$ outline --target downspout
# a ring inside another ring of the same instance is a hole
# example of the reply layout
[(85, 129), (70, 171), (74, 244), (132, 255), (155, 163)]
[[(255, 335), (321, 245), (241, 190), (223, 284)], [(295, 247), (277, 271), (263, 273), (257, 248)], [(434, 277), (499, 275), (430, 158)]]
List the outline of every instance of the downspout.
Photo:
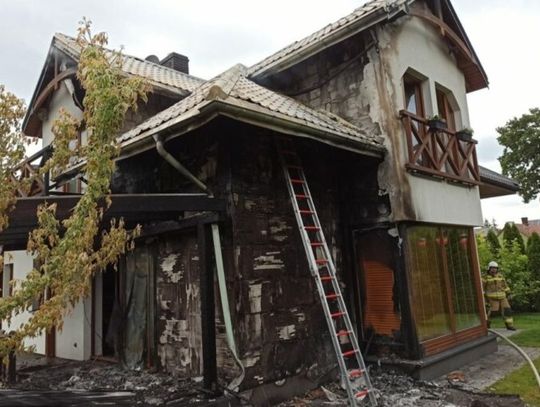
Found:
[(167, 162), (172, 166), (186, 178), (192, 182), (200, 189), (207, 193), (209, 196), (211, 193), (207, 186), (197, 178), (188, 170), (175, 158), (165, 149), (162, 137), (159, 133), (153, 136), (156, 145), (156, 149), (159, 155)]
[[(217, 224), (213, 223), (211, 225), (215, 259), (220, 298), (223, 314), (228, 346), (236, 362), (241, 370), (240, 375), (232, 380), (227, 387), (228, 390), (237, 391), (245, 376), (245, 369), (238, 355), (235, 342), (230, 309), (227, 291), (220, 239), (219, 228)], [(153, 136), (156, 145), (156, 149), (159, 155), (185, 177), (192, 182), (199, 188), (211, 196), (211, 192), (205, 184), (197, 178), (166, 150), (161, 135), (157, 134)]]

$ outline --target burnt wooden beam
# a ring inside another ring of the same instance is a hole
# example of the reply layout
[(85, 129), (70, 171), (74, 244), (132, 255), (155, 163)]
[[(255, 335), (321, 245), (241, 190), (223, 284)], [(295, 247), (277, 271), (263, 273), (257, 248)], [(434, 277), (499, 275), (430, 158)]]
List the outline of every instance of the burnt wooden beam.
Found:
[(213, 392), (217, 391), (217, 372), (215, 311), (214, 282), (214, 278), (211, 245), (211, 239), (209, 231), (209, 226), (200, 223), (197, 227), (200, 276), (201, 319), (201, 329), (203, 357), (203, 385), (205, 389)]
[(191, 228), (196, 228), (200, 224), (207, 224), (216, 223), (223, 220), (219, 213), (211, 212), (186, 218), (173, 221), (163, 221), (147, 225), (142, 225), (142, 229), (139, 238), (145, 238), (166, 233), (176, 232)]
[[(128, 223), (133, 224), (158, 220), (179, 220), (184, 211), (222, 212), (226, 211), (226, 200), (218, 198), (211, 198), (204, 194), (113, 194), (111, 198), (112, 203), (109, 209), (104, 213), (104, 223), (113, 218), (123, 218)], [(10, 214), (10, 226), (0, 234), (0, 244), (15, 248), (25, 248), (29, 231), (37, 226), (37, 219), (36, 212), (39, 205), (45, 203), (50, 204), (56, 204), (57, 208), (56, 214), (59, 219), (64, 219), (68, 217), (79, 200), (79, 194), (69, 196), (39, 196), (18, 199), (14, 209)]]

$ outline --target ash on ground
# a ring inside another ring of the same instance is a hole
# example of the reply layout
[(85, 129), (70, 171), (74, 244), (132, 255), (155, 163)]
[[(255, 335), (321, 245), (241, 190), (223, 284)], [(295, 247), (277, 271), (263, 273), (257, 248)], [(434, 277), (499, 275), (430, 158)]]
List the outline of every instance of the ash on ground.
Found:
[[(128, 392), (133, 395), (134, 405), (155, 405), (182, 406), (196, 404), (209, 399), (209, 395), (202, 390), (202, 383), (191, 380), (181, 380), (167, 374), (157, 372), (125, 370), (121, 365), (102, 361), (94, 361), (78, 362), (55, 359), (51, 362), (42, 358), (19, 363), (17, 384), (8, 386), (13, 389), (35, 391), (76, 391)], [(473, 378), (478, 374), (466, 370), (453, 372), (443, 378), (432, 382), (418, 381), (397, 372), (369, 369), (378, 400), (378, 406), (385, 407), (525, 407), (518, 395), (510, 396), (498, 395), (482, 392), (474, 388)], [(305, 395), (280, 404), (281, 407), (322, 406), (348, 406), (346, 394), (337, 381), (310, 391)], [(240, 405), (247, 405), (245, 400), (238, 400)]]
[(56, 361), (51, 365), (37, 365), (18, 368), (18, 383), (8, 386), (13, 389), (35, 391), (57, 390), (78, 391), (115, 392), (121, 391), (133, 393), (137, 405), (171, 405), (172, 401), (183, 405), (198, 402), (208, 398), (198, 382), (190, 380), (180, 380), (164, 373), (154, 373), (142, 370), (124, 370), (121, 365), (102, 361), (87, 361), (83, 362), (65, 361)]
[[(460, 376), (460, 372), (455, 372), (448, 377), (447, 383), (418, 381), (399, 373), (390, 371), (384, 372), (380, 371), (371, 373), (371, 378), (375, 389), (379, 407), (511, 407), (524, 407), (525, 405), (517, 395), (499, 395), (481, 392), (469, 388)], [(336, 381), (327, 386), (323, 386), (309, 392), (303, 397), (299, 397), (279, 405), (283, 407), (320, 406), (348, 406), (346, 393)], [(370, 403), (365, 402), (366, 407)]]

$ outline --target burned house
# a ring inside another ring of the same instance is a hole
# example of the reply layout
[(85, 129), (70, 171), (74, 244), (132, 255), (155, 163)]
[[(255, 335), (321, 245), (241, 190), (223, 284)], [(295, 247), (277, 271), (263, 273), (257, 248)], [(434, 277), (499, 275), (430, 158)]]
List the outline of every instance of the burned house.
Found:
[[(82, 301), (66, 319), (63, 331), (32, 338), (38, 353), (82, 360), (95, 356), (113, 357), (131, 367), (157, 367), (180, 377), (202, 377), (210, 388), (217, 380), (268, 393), (286, 388), (298, 391), (331, 376), (337, 363), (316, 285), (310, 270), (276, 142), (289, 142), (297, 154), (334, 263), (347, 307), (366, 360), (402, 368), (420, 378), (434, 377), (494, 350), (497, 342), (487, 333), (473, 227), (482, 224), (480, 198), (516, 192), (511, 182), (494, 182), (491, 172), (478, 166), (475, 140), (461, 130), (470, 126), (466, 94), (487, 87), (487, 76), (449, 0), (373, 0), (334, 23), (251, 66), (236, 65), (208, 81), (189, 75), (187, 58), (174, 53), (162, 61), (154, 57), (144, 60), (126, 55), (123, 68), (126, 74), (146, 77), (153, 88), (148, 103), (129, 116), (119, 137), (121, 152), (112, 182), (112, 205), (107, 217), (123, 216), (130, 226), (143, 225), (135, 250), (122, 260), (118, 272), (106, 269), (94, 279), (92, 296)], [(41, 137), (44, 149), (21, 165), (43, 163), (52, 142), (51, 124), (61, 106), (78, 115), (85, 95), (74, 75), (80, 50), (72, 38), (56, 34), (23, 125), (27, 135)], [(0, 236), (5, 251), (11, 254), (4, 267), (3, 282), (23, 277), (32, 268), (32, 257), (23, 251), (34, 208), (41, 201), (57, 202), (60, 212), (67, 213), (85, 186), (76, 165), (69, 172), (35, 185), (34, 196), (19, 198), (9, 229)], [(445, 128), (434, 120), (435, 115), (445, 120)]]

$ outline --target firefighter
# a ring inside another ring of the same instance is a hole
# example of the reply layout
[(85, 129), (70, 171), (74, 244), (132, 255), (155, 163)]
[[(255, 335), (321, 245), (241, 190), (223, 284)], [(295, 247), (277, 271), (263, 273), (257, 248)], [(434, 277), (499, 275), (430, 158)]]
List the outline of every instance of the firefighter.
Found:
[(507, 330), (516, 330), (513, 324), (512, 311), (508, 300), (510, 297), (510, 289), (501, 273), (500, 274), (498, 265), (495, 261), (491, 261), (488, 265), (488, 274), (483, 282), (484, 294), (486, 298), (488, 306), (487, 321), (489, 328), (491, 320), (490, 318), (492, 312), (500, 311), (506, 326)]

